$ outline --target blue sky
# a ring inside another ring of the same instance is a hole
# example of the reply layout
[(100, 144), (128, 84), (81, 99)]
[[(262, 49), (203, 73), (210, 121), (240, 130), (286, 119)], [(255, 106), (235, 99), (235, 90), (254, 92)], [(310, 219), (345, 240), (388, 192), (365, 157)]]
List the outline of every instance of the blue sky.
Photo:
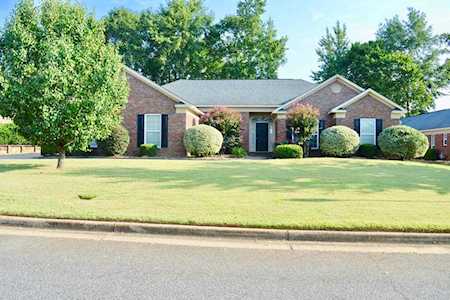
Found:
[[(365, 41), (373, 38), (379, 24), (386, 19), (398, 14), (402, 17), (406, 15), (407, 7), (413, 7), (425, 12), (436, 33), (450, 32), (450, 0), (319, 0), (267, 0), (267, 8), (266, 17), (272, 18), (280, 34), (288, 36), (288, 44), (287, 63), (279, 69), (279, 78), (297, 78), (310, 79), (311, 71), (317, 68), (317, 58), (315, 51), (319, 39), (325, 33), (325, 28), (333, 26), (338, 19), (347, 24), (349, 36), (352, 41)], [(90, 10), (94, 11), (98, 17), (104, 16), (112, 7), (124, 6), (134, 10), (140, 10), (148, 8), (157, 8), (166, 0), (78, 0)], [(205, 4), (218, 19), (235, 11), (238, 0), (204, 0)], [(0, 20), (5, 20), (16, 3), (16, 0), (0, 0)], [(450, 108), (450, 96), (439, 99), (437, 109)]]

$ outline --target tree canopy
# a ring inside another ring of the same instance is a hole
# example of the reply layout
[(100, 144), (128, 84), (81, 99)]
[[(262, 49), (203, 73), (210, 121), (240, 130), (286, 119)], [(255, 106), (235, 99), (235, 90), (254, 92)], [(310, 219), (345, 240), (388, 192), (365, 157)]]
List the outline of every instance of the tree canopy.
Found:
[(446, 35), (448, 38), (448, 33), (441, 35), (435, 35), (432, 28), (428, 23), (425, 13), (409, 7), (406, 20), (400, 20), (399, 16), (397, 15), (381, 24), (376, 35), (377, 40), (381, 42), (386, 50), (391, 52), (398, 51), (412, 56), (414, 60), (419, 66), (425, 76), (427, 87), (434, 96), (439, 96), (439, 92), (441, 88), (449, 84), (448, 78), (450, 71), (448, 67), (448, 61), (441, 64), (441, 59), (443, 55), (450, 53), (448, 41), (445, 40)]
[(104, 29), (101, 23), (95, 19), (93, 15), (87, 14), (82, 6), (56, 0), (44, 0), (36, 7), (33, 0), (20, 0), (0, 40), (0, 65), (2, 76), (2, 100), (0, 104), (0, 115), (11, 117), (22, 133), (33, 142), (42, 145), (55, 145), (61, 156), (57, 166), (61, 168), (65, 152), (75, 150), (86, 150), (92, 140), (106, 138), (114, 127), (120, 122), (120, 112), (126, 103), (128, 87), (124, 75), (120, 56), (112, 46), (105, 43)]
[(347, 71), (343, 68), (343, 63), (350, 47), (350, 42), (347, 36), (347, 29), (345, 24), (342, 24), (338, 21), (332, 29), (327, 28), (325, 36), (322, 37), (319, 42), (319, 46), (316, 51), (320, 65), (318, 71), (312, 73), (312, 79), (318, 82), (321, 82), (337, 74), (343, 74)]
[(392, 52), (386, 51), (383, 47), (381, 43), (372, 41), (365, 43), (354, 43), (349, 50), (343, 63), (346, 73), (346, 77), (364, 88), (372, 88), (392, 100), (406, 109), (409, 114), (416, 114), (428, 110), (433, 104), (433, 99), (431, 94), (426, 85), (425, 77), (419, 66), (410, 55), (398, 51)]
[(217, 22), (204, 6), (202, 0), (170, 0), (156, 11), (148, 10), (136, 13), (122, 8), (111, 11), (104, 21), (106, 25), (108, 41), (118, 46), (120, 52), (129, 66), (136, 69), (156, 82), (162, 84), (179, 79), (222, 79), (226, 78), (243, 79), (276, 78), (278, 69), (285, 61), (286, 43), (287, 37), (278, 37), (272, 21), (264, 22), (262, 17), (265, 10), (266, 0), (241, 0), (238, 5), (236, 15), (227, 16)]
[(317, 52), (320, 64), (318, 71), (312, 73), (312, 78), (319, 83), (336, 74), (341, 74), (364, 88), (372, 88), (406, 108), (409, 114), (417, 114), (434, 107), (434, 99), (439, 96), (442, 88), (449, 84), (450, 74), (450, 60), (440, 63), (444, 54), (449, 53), (448, 34), (434, 35), (431, 26), (429, 26), (424, 13), (411, 8), (405, 21), (396, 16), (381, 24), (376, 35), (376, 40), (363, 43), (356, 42), (351, 45), (346, 35), (346, 26), (338, 23), (331, 30), (327, 29), (325, 36), (320, 40)]

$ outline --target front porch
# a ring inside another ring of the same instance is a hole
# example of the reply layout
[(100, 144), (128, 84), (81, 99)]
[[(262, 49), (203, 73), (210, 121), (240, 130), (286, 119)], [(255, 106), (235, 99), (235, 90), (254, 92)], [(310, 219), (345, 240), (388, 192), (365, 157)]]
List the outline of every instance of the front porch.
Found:
[(241, 140), (244, 148), (246, 148), (249, 153), (256, 155), (258, 154), (270, 156), (276, 144), (286, 140), (286, 129), (285, 120), (282, 115), (275, 115), (271, 113), (261, 112), (247, 112), (245, 113), (241, 113)]

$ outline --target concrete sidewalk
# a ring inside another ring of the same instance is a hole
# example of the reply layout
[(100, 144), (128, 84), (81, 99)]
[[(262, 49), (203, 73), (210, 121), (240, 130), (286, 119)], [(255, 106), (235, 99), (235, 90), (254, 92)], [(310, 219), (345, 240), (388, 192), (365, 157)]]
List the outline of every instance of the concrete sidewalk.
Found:
[(450, 234), (416, 233), (378, 232), (325, 231), (291, 230), (259, 229), (223, 227), (152, 224), (121, 222), (106, 222), (75, 220), (63, 220), (0, 216), (0, 225), (33, 228), (39, 228), (73, 230), (88, 231), (132, 233), (166, 235), (230, 238), (287, 241), (341, 242), (353, 243), (351, 242), (422, 244), (450, 244)]

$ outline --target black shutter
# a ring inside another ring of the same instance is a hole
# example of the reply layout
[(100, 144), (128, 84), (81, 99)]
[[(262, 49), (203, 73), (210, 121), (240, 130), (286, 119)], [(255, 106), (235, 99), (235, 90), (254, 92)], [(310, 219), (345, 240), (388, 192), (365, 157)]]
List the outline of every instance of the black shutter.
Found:
[(360, 134), (360, 119), (354, 119), (354, 129), (358, 134), (359, 136)]
[(319, 136), (321, 133), (325, 128), (325, 120), (319, 120)]
[(168, 146), (168, 116), (167, 114), (163, 114), (161, 117), (161, 148), (167, 148)]
[(143, 144), (144, 144), (144, 115), (142, 114), (137, 116), (137, 145), (138, 147)]
[(286, 131), (286, 139), (288, 142), (289, 143), (293, 142), (292, 141), (292, 128), (290, 127), (288, 127)]
[(376, 122), (376, 134), (378, 138), (379, 134), (383, 131), (383, 120), (381, 119), (377, 119)]
[(378, 144), (378, 137), (383, 130), (383, 120), (381, 119), (376, 119), (376, 144)]

